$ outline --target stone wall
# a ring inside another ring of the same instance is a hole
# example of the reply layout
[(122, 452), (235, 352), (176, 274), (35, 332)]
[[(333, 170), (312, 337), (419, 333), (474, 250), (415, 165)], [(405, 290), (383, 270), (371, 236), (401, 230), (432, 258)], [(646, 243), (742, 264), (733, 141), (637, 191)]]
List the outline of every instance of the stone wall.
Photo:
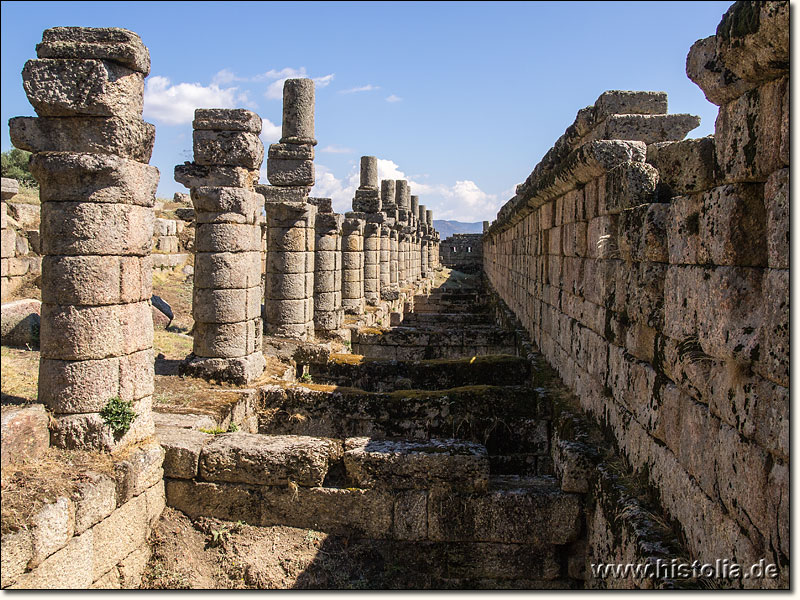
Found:
[(467, 273), (474, 273), (481, 270), (483, 261), (482, 234), (455, 234), (442, 242), (440, 248), (440, 261), (442, 265), (454, 269)]
[[(747, 566), (762, 559), (781, 567), (783, 585), (788, 579), (788, 303), (788, 2), (735, 3), (722, 19), (716, 35), (696, 43), (687, 58), (687, 73), (720, 108), (714, 137), (680, 141), (697, 122), (688, 115), (666, 115), (666, 94), (637, 92), (607, 92), (579, 115), (500, 212), (484, 238), (484, 268), (490, 282), (588, 412), (609, 429), (631, 467), (647, 476), (667, 514), (676, 522), (693, 557), (708, 562), (726, 558)], [(770, 586), (775, 580), (743, 580), (732, 585)]]
[(2, 256), (0, 260), (2, 271), (0, 287), (3, 300), (11, 296), (26, 282), (41, 274), (41, 262), (39, 238), (39, 230), (40, 211), (38, 205), (30, 204), (12, 203), (13, 198), (17, 195), (19, 187), (16, 180), (2, 177), (2, 203), (0, 207), (0, 234), (2, 238)]

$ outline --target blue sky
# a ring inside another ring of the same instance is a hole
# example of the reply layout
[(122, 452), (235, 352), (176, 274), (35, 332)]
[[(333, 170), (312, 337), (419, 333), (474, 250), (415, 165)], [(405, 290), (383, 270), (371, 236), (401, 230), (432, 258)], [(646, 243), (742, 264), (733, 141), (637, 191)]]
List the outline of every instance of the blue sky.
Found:
[[(712, 134), (717, 110), (685, 75), (685, 57), (693, 41), (711, 35), (731, 2), (572, 2), (410, 3), (134, 2), (1, 2), (1, 119), (35, 114), (23, 92), (20, 73), (26, 60), (33, 58), (44, 28), (62, 25), (121, 27), (137, 32), (151, 51), (152, 71), (147, 81), (144, 118), (158, 127), (152, 163), (161, 170), (160, 197), (187, 190), (173, 180), (173, 166), (191, 158), (191, 119), (194, 107), (247, 107), (264, 118), (264, 144), (276, 141), (280, 134), (282, 80), (289, 75), (316, 78), (317, 196), (331, 196), (339, 213), (350, 209), (360, 155), (378, 155), (380, 178), (409, 178), (413, 192), (440, 218), (471, 221), (490, 220), (583, 107), (609, 89), (661, 90), (668, 92), (670, 112), (699, 114), (703, 122), (689, 137)], [(0, 139), (3, 151), (11, 147), (6, 126)]]

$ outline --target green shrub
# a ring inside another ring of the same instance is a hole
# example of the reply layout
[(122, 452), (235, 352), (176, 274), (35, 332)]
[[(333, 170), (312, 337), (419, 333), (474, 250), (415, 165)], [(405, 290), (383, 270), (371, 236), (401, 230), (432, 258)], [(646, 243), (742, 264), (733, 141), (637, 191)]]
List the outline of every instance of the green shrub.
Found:
[(129, 430), (132, 423), (136, 417), (136, 413), (133, 409), (131, 401), (123, 401), (118, 397), (113, 397), (103, 408), (99, 414), (105, 424), (110, 427), (113, 432), (116, 436), (122, 436)]
[(12, 148), (11, 150), (0, 153), (0, 160), (2, 173), (2, 177), (6, 177), (15, 179), (22, 185), (30, 187), (38, 187), (38, 183), (31, 173), (28, 165), (31, 153), (17, 148)]

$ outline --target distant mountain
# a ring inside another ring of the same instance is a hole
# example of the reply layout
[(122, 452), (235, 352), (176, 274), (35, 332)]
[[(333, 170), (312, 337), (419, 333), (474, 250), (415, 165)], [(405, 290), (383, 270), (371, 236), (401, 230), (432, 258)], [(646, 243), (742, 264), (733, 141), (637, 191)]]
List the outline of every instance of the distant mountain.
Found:
[(440, 239), (443, 240), (452, 235), (458, 233), (482, 233), (482, 222), (469, 223), (452, 220), (434, 220), (434, 227), (440, 234)]

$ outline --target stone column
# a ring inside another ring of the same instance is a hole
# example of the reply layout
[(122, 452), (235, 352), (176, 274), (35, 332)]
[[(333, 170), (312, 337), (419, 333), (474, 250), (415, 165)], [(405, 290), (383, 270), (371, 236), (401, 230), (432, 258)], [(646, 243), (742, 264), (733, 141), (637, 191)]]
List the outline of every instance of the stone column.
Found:
[(409, 224), (413, 228), (411, 252), (411, 280), (415, 281), (419, 280), (420, 274), (419, 262), (420, 252), (420, 247), (419, 224), (418, 218), (419, 212), (419, 196), (411, 196), (411, 215), (409, 218)]
[(391, 287), (394, 291), (398, 290), (400, 281), (400, 241), (399, 243), (401, 226), (396, 221), (390, 232), (390, 283)]
[(360, 187), (356, 190), (352, 205), (353, 211), (371, 214), (381, 211), (381, 202), (380, 193), (378, 189), (377, 170), (377, 158), (373, 156), (361, 156)]
[(343, 322), (342, 293), (342, 227), (344, 216), (329, 211), (318, 213), (316, 219), (315, 265), (314, 276), (314, 322), (316, 331), (328, 333), (341, 329)]
[(359, 315), (364, 313), (365, 304), (363, 275), (364, 271), (364, 238), (365, 220), (356, 216), (363, 213), (350, 213), (345, 214), (342, 231), (342, 306), (347, 314)]
[[(22, 72), (24, 89), (39, 118), (19, 117), (9, 121), (13, 145), (33, 152), (29, 168), (40, 184), (41, 213), (42, 293), (38, 398), (52, 413), (51, 444), (60, 447), (111, 451), (149, 437), (155, 432), (151, 412), (153, 385), (152, 261), (150, 255), (153, 234), (155, 193), (159, 177), (158, 169), (148, 165), (154, 141), (154, 126), (141, 120), (144, 80), (150, 68), (149, 52), (135, 32), (114, 28), (59, 27), (45, 30), (35, 59), (27, 62)], [(110, 420), (105, 407), (132, 415), (130, 425)]]
[(16, 179), (2, 177), (2, 193), (1, 191), (2, 202), (0, 205), (0, 238), (2, 241), (2, 252), (0, 258), (1, 271), (0, 280), (0, 292), (4, 300), (10, 287), (9, 272), (10, 260), (15, 256), (16, 248), (16, 236), (13, 230), (8, 228), (7, 223), (7, 206), (6, 202), (18, 194), (19, 185)]
[[(253, 176), (257, 177), (264, 156), (264, 148), (259, 136), (262, 125), (261, 118), (253, 112), (242, 109), (196, 109), (193, 127), (194, 164), (190, 168), (207, 170), (207, 175), (199, 180), (186, 179), (186, 165), (176, 168), (176, 180), (190, 187), (196, 219), (192, 314), (194, 319), (193, 351), (181, 368), (182, 374), (209, 379), (217, 379), (244, 385), (259, 377), (265, 368), (265, 360), (262, 352), (261, 277), (262, 228), (260, 218), (263, 199), (253, 188)], [(226, 186), (214, 181), (214, 176), (224, 169), (238, 169), (247, 174), (238, 182), (225, 180)]]
[(381, 201), (381, 210), (389, 219), (397, 219), (396, 190), (396, 182), (393, 180), (381, 180), (381, 191), (380, 195)]
[(376, 306), (380, 300), (381, 285), (380, 276), (381, 230), (383, 219), (383, 215), (379, 213), (368, 215), (364, 231), (364, 294), (366, 303), (372, 306)]
[(390, 300), (391, 275), (390, 271), (391, 255), (391, 239), (390, 237), (393, 220), (386, 218), (380, 227), (380, 254), (379, 258), (380, 278), (380, 295), (383, 300)]
[(482, 229), (483, 233), (486, 233), (488, 230), (490, 226), (490, 222), (488, 221), (483, 221), (482, 224)]
[(265, 287), (265, 330), (268, 335), (304, 340), (313, 339), (314, 326), (315, 221), (318, 207), (309, 202), (308, 194), (315, 181), (314, 162), (314, 84), (312, 79), (289, 79), (284, 82), (282, 136), (279, 143), (270, 145), (267, 164), (267, 176), (271, 185), (257, 186), (257, 191), (264, 196), (267, 222), (267, 269)]

